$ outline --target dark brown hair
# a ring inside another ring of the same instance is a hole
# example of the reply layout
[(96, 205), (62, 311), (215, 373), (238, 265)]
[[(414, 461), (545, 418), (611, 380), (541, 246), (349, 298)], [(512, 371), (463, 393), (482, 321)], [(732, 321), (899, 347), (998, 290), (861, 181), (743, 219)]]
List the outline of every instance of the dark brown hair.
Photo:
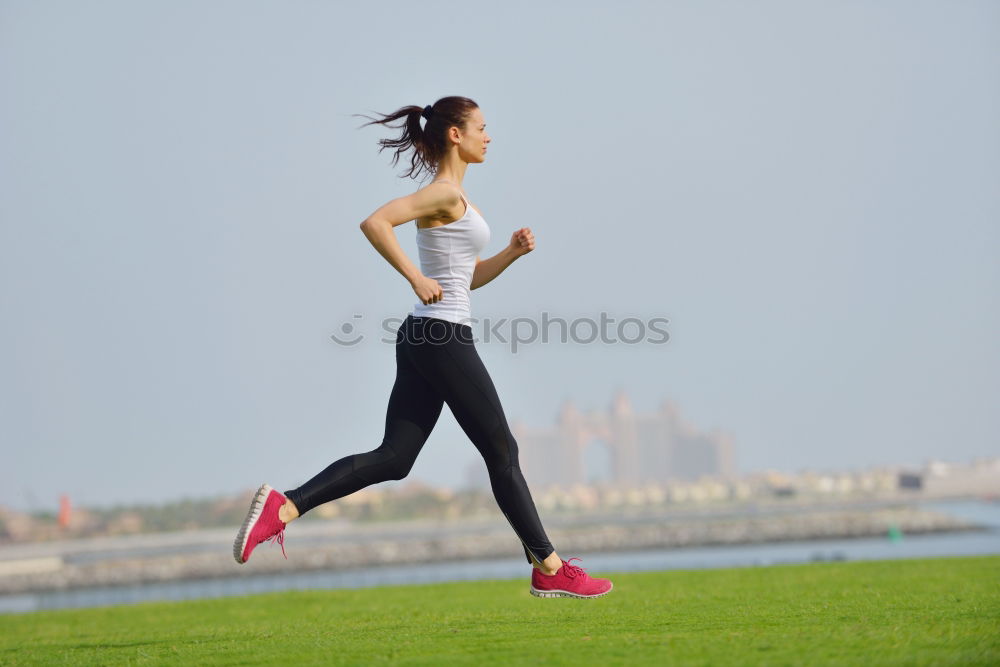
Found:
[[(435, 171), (447, 148), (447, 129), (452, 126), (463, 128), (471, 112), (479, 106), (474, 101), (466, 97), (456, 96), (449, 96), (438, 99), (431, 107), (424, 128), (419, 124), (426, 108), (417, 106), (405, 106), (388, 115), (376, 112), (382, 119), (373, 119), (360, 127), (376, 124), (403, 129), (402, 133), (397, 139), (379, 139), (380, 152), (386, 148), (396, 149), (391, 165), (396, 165), (401, 155), (412, 148), (413, 152), (410, 169), (400, 177), (416, 178), (424, 171), (431, 172)], [(362, 114), (353, 115), (371, 118)], [(398, 124), (393, 124), (401, 119)]]

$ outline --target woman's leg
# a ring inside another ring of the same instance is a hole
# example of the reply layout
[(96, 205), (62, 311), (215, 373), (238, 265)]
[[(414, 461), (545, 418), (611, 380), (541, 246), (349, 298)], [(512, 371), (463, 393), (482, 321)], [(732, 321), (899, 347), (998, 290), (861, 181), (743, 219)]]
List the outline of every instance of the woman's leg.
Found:
[(519, 465), (517, 444), (510, 430), (493, 383), (473, 344), (470, 328), (424, 317), (424, 323), (415, 337), (421, 339), (406, 347), (412, 362), (449, 406), (459, 424), (481, 454), (486, 464), (492, 488), (498, 504), (522, 543), (527, 561), (546, 572), (555, 572), (562, 564), (546, 535)]
[(347, 456), (338, 460), (298, 488), (284, 493), (294, 505), (292, 518), (326, 502), (346, 496), (368, 486), (382, 481), (403, 479), (408, 474), (440, 415), (443, 405), (443, 399), (412, 365), (406, 355), (402, 354), (403, 342), (398, 334), (396, 348), (397, 373), (387, 408), (383, 441), (379, 447), (371, 451)]

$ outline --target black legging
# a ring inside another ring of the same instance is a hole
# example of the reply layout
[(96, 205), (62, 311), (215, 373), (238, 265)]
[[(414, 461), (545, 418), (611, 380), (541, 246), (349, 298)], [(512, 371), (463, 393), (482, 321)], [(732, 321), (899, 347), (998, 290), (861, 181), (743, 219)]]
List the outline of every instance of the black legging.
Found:
[(510, 430), (493, 383), (475, 348), (471, 327), (435, 318), (409, 316), (398, 329), (396, 344), (396, 379), (389, 399), (383, 441), (377, 449), (339, 459), (300, 487), (286, 493), (302, 514), (323, 503), (346, 496), (372, 484), (388, 480), (400, 480), (406, 477), (434, 426), (446, 401), (460, 425), (484, 458), (496, 501), (522, 543), (528, 562), (542, 561), (554, 551), (542, 526), (525, 480), (519, 467), (517, 444)]

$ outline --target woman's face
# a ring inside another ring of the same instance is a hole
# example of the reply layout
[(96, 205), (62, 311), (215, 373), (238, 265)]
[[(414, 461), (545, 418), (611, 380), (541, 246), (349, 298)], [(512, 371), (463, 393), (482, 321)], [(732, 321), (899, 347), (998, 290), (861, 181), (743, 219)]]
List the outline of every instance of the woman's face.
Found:
[(488, 144), (492, 138), (485, 132), (486, 123), (480, 108), (474, 108), (467, 118), (459, 147), (460, 156), (467, 162), (471, 163), (475, 162), (479, 163), (485, 160)]

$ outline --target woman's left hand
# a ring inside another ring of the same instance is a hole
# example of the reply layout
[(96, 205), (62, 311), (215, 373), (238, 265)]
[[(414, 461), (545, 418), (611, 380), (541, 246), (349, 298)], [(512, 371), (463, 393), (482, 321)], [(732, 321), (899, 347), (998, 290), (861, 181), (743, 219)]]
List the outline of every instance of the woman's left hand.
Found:
[(525, 227), (518, 230), (513, 233), (509, 247), (517, 258), (532, 251), (535, 246), (534, 236), (529, 228)]

